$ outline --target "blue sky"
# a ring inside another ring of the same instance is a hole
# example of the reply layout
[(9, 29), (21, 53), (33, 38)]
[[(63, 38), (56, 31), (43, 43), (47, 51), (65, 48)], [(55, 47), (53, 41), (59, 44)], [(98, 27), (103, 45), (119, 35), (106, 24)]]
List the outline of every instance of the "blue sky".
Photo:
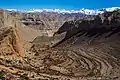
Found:
[(35, 8), (39, 9), (37, 8), (41, 9), (45, 8), (49, 9), (53, 8), (51, 9), (79, 9), (83, 8), (94, 9), (106, 8), (111, 7), (120, 7), (120, 0), (0, 0), (0, 8), (6, 9), (10, 8), (23, 9), (31, 9)]

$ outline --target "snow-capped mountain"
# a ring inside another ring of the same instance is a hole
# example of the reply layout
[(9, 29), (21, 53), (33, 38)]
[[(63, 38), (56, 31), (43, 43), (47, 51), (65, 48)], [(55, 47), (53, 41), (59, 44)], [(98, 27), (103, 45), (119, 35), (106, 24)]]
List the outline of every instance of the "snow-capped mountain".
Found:
[(6, 9), (6, 11), (11, 11), (9, 12), (13, 11), (11, 12), (16, 12), (20, 10), (14, 9)]
[(87, 9), (83, 8), (79, 10), (72, 10), (58, 9), (37, 9), (27, 10), (23, 10), (11, 9), (7, 9), (7, 11), (21, 12), (32, 13), (33, 13), (40, 12), (38, 13), (45, 12), (50, 12), (63, 13), (63, 14), (66, 13), (70, 13), (68, 14), (75, 13), (80, 13), (88, 15), (94, 15), (101, 14), (107, 11), (108, 12), (114, 11), (115, 10), (120, 9), (120, 7), (113, 7), (111, 8), (106, 8), (94, 10)]

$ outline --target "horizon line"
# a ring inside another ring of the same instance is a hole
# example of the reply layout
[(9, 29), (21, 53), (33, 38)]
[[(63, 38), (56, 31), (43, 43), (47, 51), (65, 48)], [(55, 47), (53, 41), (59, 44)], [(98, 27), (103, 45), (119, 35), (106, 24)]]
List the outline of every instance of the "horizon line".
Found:
[(109, 8), (120, 8), (120, 7), (116, 6), (118, 7), (106, 7), (94, 9), (89, 8), (85, 8), (73, 9), (68, 9), (60, 8), (62, 9), (58, 8), (35, 8), (27, 9), (23, 9), (11, 8), (1, 8), (5, 10), (10, 9), (8, 10), (12, 9), (10, 10), (15, 10), (22, 11), (20, 10), (24, 11), (35, 10), (39, 9), (37, 10), (75, 10), (75, 11), (84, 9), (95, 10), (99, 10)]

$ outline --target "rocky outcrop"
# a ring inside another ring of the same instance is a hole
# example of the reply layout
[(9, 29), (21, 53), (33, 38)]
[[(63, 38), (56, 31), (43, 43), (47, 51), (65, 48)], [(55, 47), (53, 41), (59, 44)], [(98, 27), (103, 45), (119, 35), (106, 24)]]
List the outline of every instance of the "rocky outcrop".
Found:
[(5, 55), (3, 56), (10, 55), (19, 55), (17, 56), (21, 55), (20, 56), (24, 55), (24, 50), (22, 42), (20, 39), (19, 35), (17, 30), (11, 27), (7, 28), (0, 29), (3, 31), (0, 33), (0, 55)]
[(24, 53), (24, 50), (22, 42), (20, 36), (18, 28), (22, 26), (22, 24), (18, 21), (20, 20), (16, 20), (18, 19), (6, 13), (4, 10), (0, 9), (0, 54), (3, 55), (10, 55), (14, 54), (17, 55), (21, 55), (21, 57)]

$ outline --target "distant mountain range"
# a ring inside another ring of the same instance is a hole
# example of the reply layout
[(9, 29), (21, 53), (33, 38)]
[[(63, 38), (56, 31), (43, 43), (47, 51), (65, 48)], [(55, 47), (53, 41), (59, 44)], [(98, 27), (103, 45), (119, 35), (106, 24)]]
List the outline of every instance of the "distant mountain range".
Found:
[(96, 9), (97, 10), (87, 9), (83, 8), (79, 10), (72, 10), (58, 9), (38, 9), (24, 10), (10, 9), (6, 9), (6, 11), (14, 12), (18, 12), (29, 13), (35, 13), (48, 12), (62, 13), (64, 14), (67, 13), (71, 14), (72, 13), (80, 13), (88, 15), (96, 15), (101, 14), (105, 12), (109, 12), (120, 9), (120, 7), (112, 7), (110, 8)]

